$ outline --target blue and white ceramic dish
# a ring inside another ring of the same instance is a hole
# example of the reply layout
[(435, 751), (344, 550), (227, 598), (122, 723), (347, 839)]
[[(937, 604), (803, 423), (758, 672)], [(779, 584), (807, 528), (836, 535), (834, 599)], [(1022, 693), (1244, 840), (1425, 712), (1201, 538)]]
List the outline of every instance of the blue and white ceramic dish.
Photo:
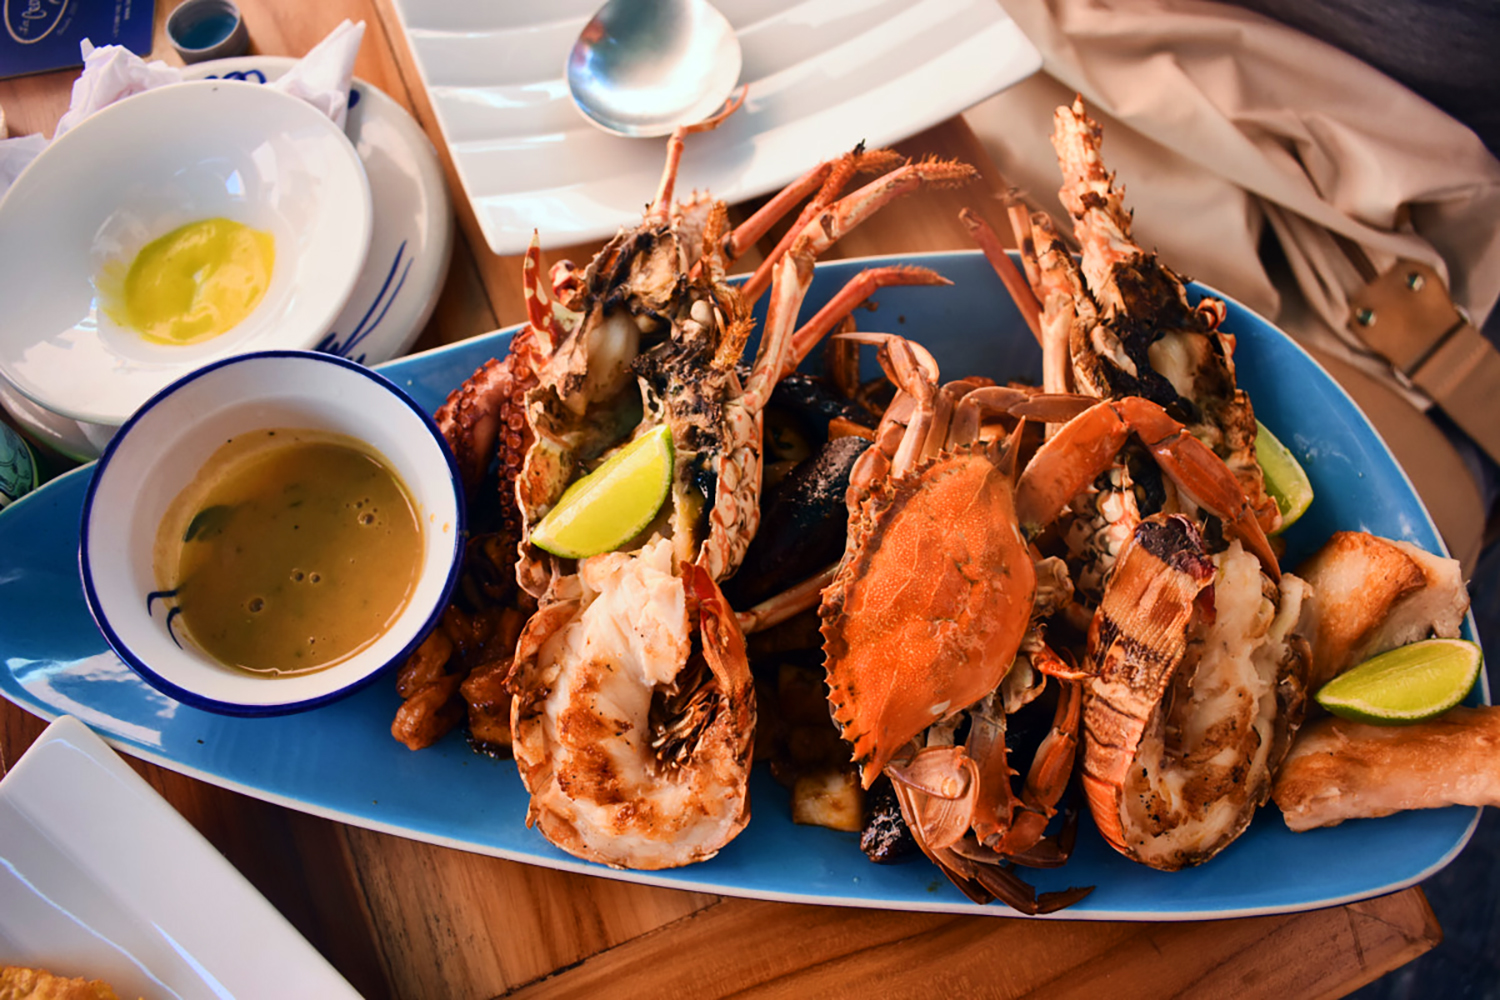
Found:
[[(431, 418), (408, 395), (371, 370), (345, 360), (312, 352), (262, 352), (223, 360), (180, 379), (144, 404), (122, 427), (96, 465), (83, 502), (79, 558), (84, 594), (98, 628), (119, 657), (166, 696), (195, 708), (235, 715), (264, 715), (307, 710), (347, 696), (406, 658), (438, 621), (458, 575), (464, 527), (463, 494), (451, 454)], [(157, 531), (173, 502), (223, 442), (251, 431), (282, 428), (326, 431), (358, 439), (381, 456), (407, 487), (423, 535), (424, 549), (411, 596), (384, 633), (361, 651), (316, 672), (269, 678), (230, 668), (201, 651), (177, 624), (175, 590), (164, 590), (154, 568)]]
[[(406, 353), (428, 323), (447, 273), (453, 246), (452, 206), (436, 151), (418, 124), (396, 100), (362, 79), (354, 78), (344, 132), (365, 169), (374, 208), (366, 262), (342, 310), (313, 347), (365, 364), (376, 364)], [(58, 452), (81, 461), (96, 459), (119, 425), (76, 420), (48, 410), (0, 381), (0, 403), (24, 425), (28, 432)], [(297, 61), (289, 57), (259, 55), (202, 62), (184, 68), (184, 79), (222, 79), (262, 84), (279, 79)]]
[[(149, 397), (181, 375), (224, 357), (260, 350), (313, 348), (345, 307), (366, 260), (372, 226), (371, 196), (363, 165), (337, 126), (304, 100), (238, 81), (204, 79), (148, 90), (101, 109), (49, 144), (0, 200), (0, 295), (9, 313), (0, 330), (0, 375), (18, 393), (62, 418), (117, 427)], [(264, 294), (244, 318), (215, 336), (189, 343), (156, 343), (114, 319), (105, 290), (115, 270), (119, 281), (144, 246), (182, 226), (220, 216), (274, 237), (274, 262)]]
[[(116, 657), (90, 620), (76, 573), (77, 519), (90, 472), (80, 469), (0, 511), (0, 545), (10, 569), (0, 576), (0, 693), (41, 717), (75, 714), (124, 751), (210, 782), (304, 811), (424, 841), (561, 869), (672, 887), (779, 900), (1014, 916), (1002, 906), (974, 907), (926, 861), (874, 866), (859, 852), (856, 835), (792, 824), (786, 792), (758, 767), (752, 779), (753, 818), (745, 832), (707, 863), (667, 872), (621, 872), (573, 859), (524, 826), (527, 800), (513, 763), (475, 756), (458, 733), (417, 754), (394, 742), (388, 728), (399, 701), (391, 684), (378, 684), (310, 714), (270, 719), (230, 719), (189, 708), (148, 686)], [(1468, 840), (1479, 810), (1456, 807), (1346, 823), (1336, 828), (1291, 834), (1272, 805), (1262, 810), (1245, 835), (1205, 866), (1172, 874), (1128, 862), (1104, 844), (1085, 817), (1073, 858), (1061, 869), (1027, 873), (1043, 891), (1093, 884), (1094, 893), (1059, 916), (1069, 919), (1202, 919), (1311, 909), (1386, 893), (1420, 881), (1450, 861)], [(1437, 532), (1400, 467), (1349, 398), (1302, 350), (1268, 324), (1231, 302), (1227, 326), (1238, 335), (1238, 371), (1262, 419), (1304, 462), (1318, 496), (1309, 512), (1288, 533), (1288, 565), (1295, 565), (1336, 528), (1362, 529), (1442, 550)], [(897, 261), (933, 268), (956, 282), (953, 287), (885, 288), (873, 324), (929, 343), (946, 374), (982, 373), (1001, 378), (1039, 375), (1039, 352), (990, 267), (977, 252), (902, 257)], [(480, 364), (507, 349), (504, 332), (394, 362), (381, 370), (430, 409)], [(847, 261), (818, 267), (808, 304), (809, 314), (869, 261)]]

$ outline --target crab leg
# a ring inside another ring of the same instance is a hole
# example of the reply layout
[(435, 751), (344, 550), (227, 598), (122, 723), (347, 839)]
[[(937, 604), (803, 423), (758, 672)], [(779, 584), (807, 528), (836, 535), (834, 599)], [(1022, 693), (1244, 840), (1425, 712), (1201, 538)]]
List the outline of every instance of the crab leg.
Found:
[(1022, 268), (1030, 286), (1034, 291), (1040, 285), (1036, 262), (1036, 249), (1034, 244), (1031, 220), (1031, 214), (1024, 204), (1014, 200), (1007, 205), (1007, 216), (1014, 234), (1022, 262)]
[(932, 848), (916, 836), (918, 845), (934, 864), (973, 902), (983, 905), (997, 899), (1021, 913), (1031, 915), (1052, 913), (1072, 905), (1090, 894), (1094, 887), (1077, 887), (1038, 894), (1035, 889), (1015, 874), (1005, 862), (997, 863), (987, 850), (979, 846), (969, 837), (948, 848)]
[(802, 612), (818, 606), (824, 589), (836, 575), (839, 564), (835, 563), (816, 575), (752, 607), (746, 611), (737, 613), (738, 622), (742, 631), (747, 634), (768, 629), (789, 619)]
[(745, 390), (746, 405), (761, 404), (786, 369), (798, 312), (811, 283), (814, 259), (834, 242), (896, 198), (923, 184), (964, 184), (978, 175), (972, 166), (954, 161), (929, 160), (908, 164), (891, 171), (829, 206), (801, 229), (789, 250), (776, 261), (773, 271), (772, 298), (768, 306), (761, 348)]
[(960, 213), (960, 218), (1010, 294), (1028, 327), (1040, 344), (1045, 345), (1041, 323), (1041, 308), (1036, 296), (1001, 244), (997, 235), (987, 222), (966, 207)]
[(1026, 779), (1021, 805), (1012, 818), (1010, 827), (996, 847), (997, 852), (1010, 856), (1021, 855), (1035, 847), (1043, 838), (1047, 824), (1056, 813), (1056, 806), (1066, 789), (1072, 775), (1079, 742), (1079, 727), (1082, 716), (1083, 688), (1080, 682), (1060, 681), (1062, 688), (1052, 726), (1037, 750)]
[(870, 488), (873, 483), (890, 476), (891, 461), (916, 410), (916, 400), (900, 391), (888, 407), (875, 433), (874, 442), (856, 462), (850, 473), (850, 496)]
[(913, 163), (908, 163), (881, 176), (837, 202), (802, 229), (787, 256), (807, 255), (815, 258), (845, 234), (891, 201), (923, 184), (958, 185), (970, 182), (979, 175), (974, 167), (958, 161), (929, 159)]
[[(936, 418), (938, 366), (928, 351), (919, 345), (898, 336), (882, 333), (853, 332), (839, 335), (843, 340), (878, 346), (877, 357), (886, 375), (904, 396), (912, 401), (909, 408), (905, 403), (896, 412), (899, 422), (883, 419), (877, 434), (877, 445), (885, 444), (880, 450), (890, 462), (882, 471), (883, 475), (899, 475), (911, 468), (928, 452), (930, 438), (935, 430), (941, 430)], [(851, 489), (856, 481), (868, 486), (868, 480), (851, 474)], [(892, 440), (895, 427), (900, 427), (900, 440)]]
[(1075, 338), (1096, 327), (1097, 313), (1093, 300), (1085, 287), (1079, 267), (1053, 227), (1051, 219), (1043, 213), (1035, 213), (1031, 220), (1037, 272), (1037, 294), (1042, 304), (1043, 385), (1047, 392), (1069, 392), (1073, 388), (1072, 343)]
[(1012, 413), (1016, 407), (1029, 397), (1026, 390), (1005, 386), (987, 386), (975, 389), (964, 396), (956, 409), (946, 444), (950, 448), (960, 441), (970, 441), (978, 439), (983, 416), (987, 413)]
[[(859, 345), (839, 340), (836, 334), (826, 342), (821, 358), (824, 376), (837, 393), (848, 399), (857, 400), (863, 396), (860, 372)], [(847, 316), (834, 327), (840, 333), (850, 333), (857, 329), (852, 316)]]
[(730, 98), (723, 107), (711, 117), (690, 125), (679, 125), (669, 137), (666, 162), (657, 193), (644, 219), (647, 225), (661, 225), (668, 221), (673, 200), (677, 175), (687, 135), (713, 130), (742, 106), (749, 87), (742, 87), (739, 92)]
[(724, 237), (721, 249), (726, 260), (737, 260), (796, 204), (824, 186), (836, 164), (844, 162), (844, 158), (819, 163), (805, 174), (785, 187), (759, 208), (748, 218)]
[(775, 264), (789, 249), (802, 229), (837, 199), (855, 173), (889, 171), (902, 161), (900, 155), (888, 149), (865, 150), (861, 144), (849, 153), (819, 165), (768, 202), (725, 239), (724, 246), (727, 259), (736, 259), (799, 201), (816, 189), (816, 194), (802, 209), (794, 222), (740, 290), (747, 307), (754, 304), (770, 285)]
[(974, 760), (980, 776), (980, 788), (971, 817), (973, 831), (983, 845), (1002, 841), (1010, 827), (1017, 805), (1011, 784), (1012, 771), (1009, 765), (1006, 741), (1006, 713), (996, 694), (992, 693), (970, 709), (970, 729), (966, 745), (967, 752)]
[(782, 376), (789, 374), (804, 360), (813, 347), (841, 321), (878, 289), (895, 285), (952, 285), (951, 281), (929, 269), (912, 266), (893, 265), (863, 270), (847, 283), (835, 296), (792, 336), (791, 353)]

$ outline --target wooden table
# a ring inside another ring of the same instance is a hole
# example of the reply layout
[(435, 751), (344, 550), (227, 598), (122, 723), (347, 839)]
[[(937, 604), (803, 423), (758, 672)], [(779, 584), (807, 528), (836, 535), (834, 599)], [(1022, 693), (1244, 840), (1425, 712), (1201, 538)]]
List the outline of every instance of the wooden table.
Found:
[[(1370, 901), (1303, 914), (1196, 923), (1051, 922), (778, 904), (648, 887), (559, 872), (423, 844), (293, 812), (134, 760), (135, 768), (204, 834), (365, 995), (372, 998), (450, 998), (570, 996), (929, 996), (1014, 997), (1045, 991), (1052, 996), (1341, 996), (1436, 946), (1442, 933), (1418, 888)], [(417, 348), (463, 339), (524, 319), (519, 260), (490, 254), (466, 203), (390, 0), (241, 0), (255, 52), (301, 55), (345, 17), (368, 24), (355, 72), (409, 108), (441, 151), (461, 232), (441, 300)], [(839, 244), (828, 257), (972, 247), (956, 219), (959, 207), (972, 206), (1007, 231), (997, 194), (1006, 189), (963, 119), (955, 117), (902, 144), (903, 153), (956, 156), (982, 168), (981, 184), (960, 192), (925, 192), (897, 203)], [(0, 82), (0, 101), (14, 135), (53, 131), (76, 74), (72, 71)], [(0, 772), (17, 759), (44, 728), (44, 722), (0, 701)], [(176, 62), (161, 30), (172, 2), (159, 0), (155, 57)], [(547, 259), (588, 260), (597, 245), (547, 253)]]

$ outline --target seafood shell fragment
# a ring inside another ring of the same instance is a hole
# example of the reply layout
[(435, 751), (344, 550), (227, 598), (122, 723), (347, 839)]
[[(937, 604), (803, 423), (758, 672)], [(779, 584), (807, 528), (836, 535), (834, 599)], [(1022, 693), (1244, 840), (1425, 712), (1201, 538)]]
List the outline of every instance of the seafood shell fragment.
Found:
[(1290, 573), (1273, 585), (1256, 558), (1235, 542), (1217, 556), (1208, 555), (1196, 525), (1186, 517), (1154, 515), (1143, 522), (1124, 551), (1090, 629), (1088, 666), (1091, 672), (1084, 705), (1085, 754), (1083, 784), (1098, 828), (1114, 849), (1154, 868), (1174, 870), (1208, 860), (1237, 838), (1270, 795), (1273, 772), (1285, 756), (1304, 712), (1307, 647), (1295, 630), (1309, 587)]

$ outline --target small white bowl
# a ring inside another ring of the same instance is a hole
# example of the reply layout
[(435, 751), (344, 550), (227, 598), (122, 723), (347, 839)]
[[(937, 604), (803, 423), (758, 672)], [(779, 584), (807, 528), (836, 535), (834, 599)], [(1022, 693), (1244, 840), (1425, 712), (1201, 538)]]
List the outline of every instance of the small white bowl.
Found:
[[(0, 296), (8, 318), (0, 327), (0, 375), (16, 393), (62, 418), (107, 428), (117, 426), (154, 393), (191, 370), (228, 356), (257, 350), (313, 347), (326, 332), (348, 299), (363, 269), (373, 225), (369, 184), (357, 153), (334, 123), (306, 102), (266, 87), (238, 81), (208, 80), (170, 85), (135, 95), (100, 111), (56, 140), (20, 175), (0, 204)], [(270, 285), (255, 311), (226, 333), (189, 346), (153, 343), (114, 322), (101, 307), (96, 281), (107, 264), (128, 265), (142, 246), (184, 224), (221, 216), (274, 235), (275, 257)]]
[[(463, 493), (451, 453), (430, 417), (410, 397), (383, 376), (348, 360), (313, 352), (269, 351), (226, 359), (193, 372), (148, 401), (122, 427), (100, 459), (84, 501), (80, 538), (80, 566), (85, 596), (94, 619), (117, 654), (149, 683), (180, 702), (223, 715), (272, 715), (317, 707), (353, 692), (408, 656), (438, 621), (457, 578), (464, 537)], [(168, 507), (213, 452), (235, 434), (276, 426), (323, 430), (358, 438), (382, 455), (409, 489), (423, 530), (424, 551), (414, 592), (385, 635), (352, 656), (311, 674), (259, 677), (221, 664), (168, 625), (176, 605), (161, 589), (154, 573), (153, 545)]]

